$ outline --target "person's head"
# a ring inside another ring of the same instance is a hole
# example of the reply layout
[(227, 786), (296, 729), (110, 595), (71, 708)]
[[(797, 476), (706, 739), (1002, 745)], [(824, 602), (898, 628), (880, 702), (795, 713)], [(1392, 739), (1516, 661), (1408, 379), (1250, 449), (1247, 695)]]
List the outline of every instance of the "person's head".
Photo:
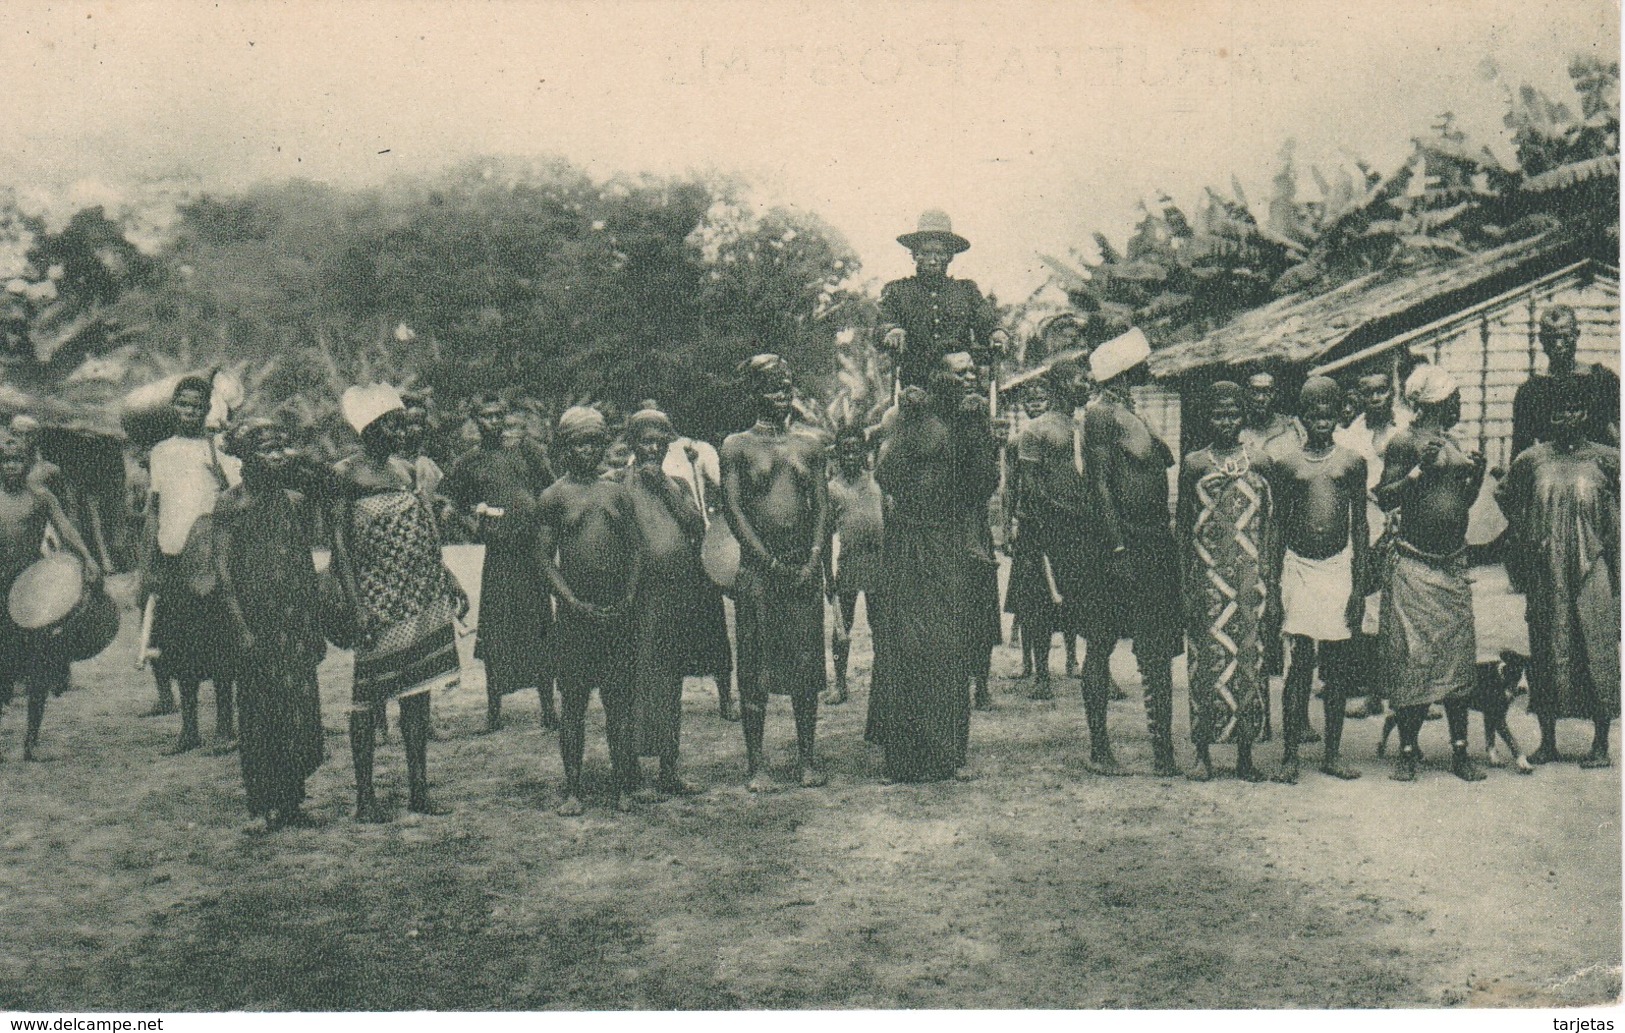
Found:
[(1218, 381), (1211, 385), (1209, 392), (1209, 403), (1208, 418), (1212, 444), (1215, 448), (1226, 449), (1234, 448), (1238, 442), (1243, 423), (1244, 394), (1241, 387), (1233, 381)]
[(1357, 388), (1368, 423), (1384, 424), (1392, 418), (1394, 395), (1393, 385), (1388, 373), (1381, 371), (1370, 371), (1360, 375), (1357, 381)]
[(626, 425), (626, 439), (632, 450), (636, 462), (641, 468), (657, 470), (661, 468), (671, 444), (677, 437), (674, 427), (665, 413), (655, 408), (644, 408), (630, 415)]
[(37, 446), (41, 425), (36, 418), (28, 414), (17, 414), (10, 420), (9, 427), (10, 433), (24, 443), (25, 448), (32, 449)]
[(360, 437), (363, 451), (376, 462), (404, 450), (407, 424), (404, 405), (398, 392), (390, 385), (381, 383), (349, 387), (340, 398), (340, 408), (343, 416)]
[(869, 444), (864, 429), (859, 425), (844, 425), (837, 430), (834, 442), (834, 451), (836, 460), (842, 471), (849, 475), (857, 474), (866, 466), (869, 454)]
[(952, 352), (944, 355), (940, 361), (932, 382), (933, 392), (955, 404), (976, 387), (977, 372), (973, 358), (968, 352)]
[(1322, 449), (1330, 443), (1343, 407), (1345, 393), (1335, 380), (1322, 376), (1308, 378), (1300, 391), (1299, 398), (1299, 415), (1307, 432), (1309, 446)]
[(1575, 310), (1567, 304), (1555, 304), (1546, 308), (1540, 319), (1538, 332), (1542, 347), (1548, 357), (1549, 367), (1554, 373), (1560, 374), (1572, 368), (1579, 340), (1579, 326)]
[(400, 392), (405, 412), (406, 426), (406, 446), (409, 452), (419, 452), (430, 428), (430, 392), (421, 389)]
[(1246, 386), (1247, 410), (1246, 414), (1249, 421), (1256, 424), (1267, 423), (1273, 414), (1277, 395), (1275, 376), (1267, 371), (1260, 371), (1248, 376)]
[(1351, 383), (1342, 387), (1342, 403), (1338, 423), (1339, 427), (1348, 428), (1363, 411), (1363, 400), (1358, 388), (1357, 384)]
[(524, 413), (517, 410), (510, 410), (504, 415), (500, 437), (500, 443), (504, 448), (517, 446), (529, 436), (529, 425)]
[(1585, 440), (1589, 415), (1588, 399), (1580, 381), (1571, 375), (1554, 378), (1550, 414), (1550, 432), (1555, 442), (1562, 446), (1572, 448)]
[(1082, 404), (1087, 400), (1091, 384), (1089, 363), (1081, 358), (1055, 363), (1049, 371), (1047, 386), (1051, 393), (1053, 402), (1058, 408), (1068, 411)]
[(560, 416), (554, 437), (555, 447), (566, 470), (579, 478), (587, 478), (595, 475), (608, 447), (605, 418), (597, 409), (586, 406), (575, 406), (568, 409)]
[(787, 419), (793, 410), (794, 394), (791, 368), (786, 360), (775, 354), (763, 353), (746, 360), (738, 368), (756, 402), (756, 410), (759, 417), (777, 421)]
[(1022, 403), (1025, 413), (1030, 418), (1035, 419), (1048, 411), (1051, 406), (1052, 396), (1049, 386), (1042, 380), (1031, 381), (1023, 390)]
[(242, 461), (243, 480), (250, 484), (277, 482), (291, 460), (286, 431), (278, 422), (263, 418), (253, 418), (232, 427), (226, 438), (226, 452)]
[(15, 435), (8, 432), (0, 432), (0, 481), (7, 490), (16, 490), (24, 484), (31, 465), (31, 457), (29, 447)]
[(1450, 374), (1437, 365), (1421, 364), (1406, 379), (1405, 390), (1406, 399), (1415, 411), (1419, 423), (1441, 429), (1448, 429), (1460, 421), (1461, 401), (1458, 385)]
[(945, 212), (932, 210), (922, 213), (916, 231), (897, 238), (899, 242), (909, 249), (915, 263), (917, 275), (925, 279), (935, 279), (944, 276), (949, 263), (956, 254), (969, 248), (969, 242), (952, 231), (951, 220)]
[(473, 417), (480, 435), (482, 445), (486, 447), (496, 447), (501, 444), (504, 430), (510, 411), (506, 402), (497, 394), (486, 394), (480, 398), (474, 410)]
[(184, 436), (195, 437), (203, 435), (210, 408), (211, 385), (208, 379), (198, 376), (187, 376), (180, 379), (172, 392), (171, 409), (178, 433)]

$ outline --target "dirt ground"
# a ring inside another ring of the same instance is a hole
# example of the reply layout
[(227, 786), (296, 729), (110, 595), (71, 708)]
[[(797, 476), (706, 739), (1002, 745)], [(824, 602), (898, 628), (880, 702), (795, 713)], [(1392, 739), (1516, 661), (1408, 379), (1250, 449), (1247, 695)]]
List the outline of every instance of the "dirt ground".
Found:
[[(1215, 751), (1225, 776), (1203, 786), (1149, 776), (1102, 780), (1083, 769), (1084, 727), (1075, 680), (1061, 679), (1057, 702), (1028, 701), (1014, 648), (996, 652), (996, 710), (973, 716), (973, 782), (884, 786), (876, 753), (862, 742), (869, 650), (859, 619), (854, 702), (823, 711), (820, 743), (832, 777), (826, 790), (790, 788), (756, 797), (744, 792), (740, 726), (719, 720), (710, 682), (691, 679), (684, 694), (686, 773), (707, 792), (617, 817), (605, 808), (606, 749), (596, 704), (589, 729), (590, 812), (578, 820), (554, 816), (560, 773), (556, 736), (540, 729), (535, 695), (509, 697), (509, 728), (487, 737), (477, 668), (462, 689), (436, 699), (430, 778), (450, 817), (408, 816), (398, 734), (380, 749), (380, 786), (397, 820), (365, 828), (349, 822), (353, 783), (344, 728), (350, 661), (334, 650), (322, 671), (329, 760), (308, 786), (323, 827), (248, 838), (236, 755), (159, 756), (177, 734), (178, 718), (138, 718), (154, 700), (150, 678), (133, 670), (135, 615), (127, 611), (121, 639), (102, 657), (76, 668), (77, 689), (50, 704), (44, 734), (52, 763), (20, 763), (21, 704), (0, 720), (0, 1009), (121, 1011), (858, 1008), (1318, 1008), (1577, 1005), (1618, 999), (1621, 988), (1620, 774), (1551, 765), (1526, 778), (1502, 769), (1471, 786), (1434, 767), (1413, 785), (1394, 784), (1374, 754), (1380, 721), (1350, 721), (1345, 755), (1366, 777), (1346, 784), (1310, 772), (1296, 788), (1228, 778), (1233, 752)], [(1125, 645), (1112, 665), (1130, 700), (1111, 705), (1121, 759), (1139, 773), (1150, 769), (1138, 678)], [(1523, 642), (1521, 610), (1497, 570), (1479, 570), (1480, 632), (1485, 652)], [(778, 765), (791, 761), (794, 734), (787, 702), (775, 700), (767, 733)], [(1422, 733), (1431, 759), (1449, 754), (1442, 721)], [(1562, 748), (1582, 751), (1590, 728), (1566, 722)], [(452, 551), (459, 574), (477, 580), (477, 555)], [(1535, 722), (1519, 711), (1513, 730), (1532, 745)], [(1175, 734), (1186, 733), (1181, 673)]]

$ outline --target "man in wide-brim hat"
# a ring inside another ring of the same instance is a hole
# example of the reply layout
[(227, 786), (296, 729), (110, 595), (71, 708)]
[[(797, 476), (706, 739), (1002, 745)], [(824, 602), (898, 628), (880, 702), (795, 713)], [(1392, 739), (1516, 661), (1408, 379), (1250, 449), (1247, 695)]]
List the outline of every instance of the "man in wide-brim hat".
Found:
[(945, 272), (953, 257), (971, 246), (967, 239), (953, 232), (950, 216), (938, 209), (922, 213), (916, 230), (896, 238), (912, 253), (916, 266), (916, 275), (886, 283), (881, 296), (881, 331), (885, 347), (896, 355), (902, 384), (924, 386), (944, 355), (968, 350), (981, 368), (992, 364), (992, 353), (1004, 347), (1008, 334), (997, 325), (996, 311), (973, 281), (949, 278)]

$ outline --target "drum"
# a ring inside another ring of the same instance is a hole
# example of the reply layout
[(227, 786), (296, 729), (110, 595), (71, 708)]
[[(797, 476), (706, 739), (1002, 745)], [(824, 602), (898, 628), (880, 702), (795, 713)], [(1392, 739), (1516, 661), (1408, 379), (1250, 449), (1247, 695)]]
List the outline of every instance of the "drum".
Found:
[(8, 597), (8, 613), (14, 624), (26, 631), (42, 632), (59, 638), (69, 661), (87, 660), (101, 653), (114, 641), (119, 630), (120, 616), (117, 605), (102, 586), (87, 591), (80, 561), (71, 554), (58, 552), (44, 557), (23, 571), (12, 584)]
[(719, 517), (711, 520), (708, 524), (701, 552), (702, 565), (707, 575), (714, 584), (725, 590), (732, 588), (737, 577), (741, 556), (740, 547), (725, 519)]
[(120, 629), (120, 609), (102, 585), (85, 592), (85, 600), (69, 616), (62, 625), (62, 636), (68, 659), (75, 662), (88, 660), (100, 654), (113, 643)]
[(29, 566), (13, 582), (8, 595), (8, 611), (12, 622), (25, 631), (39, 630), (55, 626), (66, 620), (83, 601), (85, 596), (83, 575), (80, 560), (69, 553), (56, 552), (42, 558)]

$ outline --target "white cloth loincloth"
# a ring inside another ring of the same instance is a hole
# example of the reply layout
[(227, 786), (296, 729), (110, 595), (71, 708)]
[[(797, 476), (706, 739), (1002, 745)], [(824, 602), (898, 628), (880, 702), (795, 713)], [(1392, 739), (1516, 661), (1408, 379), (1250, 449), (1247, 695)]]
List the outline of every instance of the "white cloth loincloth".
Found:
[(1343, 641), (1352, 638), (1346, 619), (1346, 605), (1353, 587), (1353, 546), (1347, 546), (1339, 554), (1323, 559), (1307, 559), (1289, 549), (1285, 551), (1281, 574), (1282, 634), (1301, 635), (1317, 641)]

